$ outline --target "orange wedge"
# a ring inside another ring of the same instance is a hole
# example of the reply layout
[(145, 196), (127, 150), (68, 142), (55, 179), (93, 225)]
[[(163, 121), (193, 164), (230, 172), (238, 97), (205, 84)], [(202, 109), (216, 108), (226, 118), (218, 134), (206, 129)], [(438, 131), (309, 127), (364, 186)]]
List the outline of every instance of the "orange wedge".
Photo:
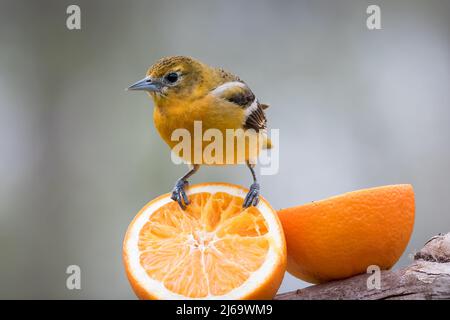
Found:
[(288, 262), (287, 271), (293, 275), (303, 280), (314, 283), (320, 283), (349, 277), (361, 273), (365, 273), (370, 265), (375, 265), (382, 269), (390, 269), (401, 256), (407, 245), (413, 230), (415, 206), (414, 201), (414, 192), (411, 185), (391, 185), (355, 191), (336, 196), (295, 207), (279, 210), (279, 216), (283, 226), (286, 238), (288, 253)]
[(187, 192), (191, 203), (184, 212), (178, 205), (170, 199), (170, 194), (163, 195), (149, 202), (137, 215), (131, 223), (126, 234), (123, 247), (123, 258), (128, 279), (137, 296), (142, 299), (270, 299), (275, 295), (281, 283), (286, 267), (286, 249), (283, 231), (276, 212), (262, 196), (258, 205), (244, 210), (242, 206), (247, 190), (235, 185), (219, 183), (209, 183), (190, 186)]

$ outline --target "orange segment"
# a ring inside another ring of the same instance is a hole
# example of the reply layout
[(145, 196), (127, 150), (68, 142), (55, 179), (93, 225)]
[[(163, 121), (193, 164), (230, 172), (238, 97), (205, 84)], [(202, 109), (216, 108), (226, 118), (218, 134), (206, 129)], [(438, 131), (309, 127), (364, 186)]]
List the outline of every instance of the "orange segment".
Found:
[(285, 233), (288, 251), (288, 263), (287, 270), (296, 277), (312, 283), (319, 283), (349, 277), (353, 275), (366, 272), (368, 266), (376, 265), (383, 269), (390, 269), (400, 257), (407, 245), (413, 229), (414, 221), (414, 193), (411, 185), (393, 185), (355, 191), (299, 206), (280, 210), (279, 215)]
[(286, 260), (286, 254), (283, 233), (275, 211), (262, 199), (257, 208), (253, 207), (243, 210), (242, 206), (245, 190), (235, 186), (222, 184), (207, 184), (190, 187), (189, 192), (190, 204), (184, 212), (177, 204), (169, 199), (169, 195), (165, 195), (149, 203), (136, 217), (129, 227), (124, 244), (124, 260), (129, 280), (140, 298), (253, 298), (270, 298), (275, 294), (283, 276)]
[[(140, 231), (139, 248), (141, 252), (141, 264), (151, 278), (160, 281), (170, 290), (178, 294), (186, 295), (195, 298), (205, 297), (210, 293), (214, 295), (222, 295), (241, 285), (250, 276), (250, 272), (259, 268), (265, 260), (269, 246), (267, 240), (261, 232), (267, 233), (267, 228), (263, 219), (257, 208), (250, 208), (243, 211), (241, 198), (222, 193), (213, 194), (205, 192), (191, 195), (192, 204), (186, 212), (181, 211), (177, 203), (173, 202), (167, 204), (158, 209)], [(209, 283), (220, 283), (210, 289)], [(248, 270), (245, 266), (252, 266)]]

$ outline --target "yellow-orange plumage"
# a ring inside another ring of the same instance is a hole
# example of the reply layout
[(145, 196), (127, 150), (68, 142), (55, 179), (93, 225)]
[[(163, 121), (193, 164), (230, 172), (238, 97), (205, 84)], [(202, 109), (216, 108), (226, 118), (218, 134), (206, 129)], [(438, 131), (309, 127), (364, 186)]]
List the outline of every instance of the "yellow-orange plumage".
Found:
[[(172, 198), (178, 202), (182, 208), (189, 202), (184, 189), (188, 178), (197, 170), (199, 165), (217, 165), (247, 163), (252, 173), (254, 182), (243, 206), (256, 205), (258, 202), (259, 187), (253, 168), (261, 148), (271, 148), (272, 144), (266, 133), (266, 119), (264, 111), (268, 106), (259, 103), (255, 96), (248, 86), (236, 76), (222, 69), (211, 67), (190, 57), (177, 56), (163, 58), (157, 62), (148, 70), (145, 78), (131, 86), (130, 90), (147, 90), (155, 102), (155, 107), (153, 115), (155, 126), (161, 137), (177, 155), (193, 166), (194, 168), (176, 182)], [(181, 133), (188, 133), (188, 149), (183, 138), (184, 148), (179, 150)]]

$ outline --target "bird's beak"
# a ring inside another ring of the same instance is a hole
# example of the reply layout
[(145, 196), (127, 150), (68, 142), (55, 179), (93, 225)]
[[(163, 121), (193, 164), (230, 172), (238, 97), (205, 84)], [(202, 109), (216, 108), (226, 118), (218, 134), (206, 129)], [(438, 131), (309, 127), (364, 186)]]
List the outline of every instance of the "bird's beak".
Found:
[(127, 90), (139, 90), (151, 92), (158, 92), (160, 91), (162, 86), (160, 82), (155, 80), (148, 76), (141, 80), (140, 80), (129, 87)]

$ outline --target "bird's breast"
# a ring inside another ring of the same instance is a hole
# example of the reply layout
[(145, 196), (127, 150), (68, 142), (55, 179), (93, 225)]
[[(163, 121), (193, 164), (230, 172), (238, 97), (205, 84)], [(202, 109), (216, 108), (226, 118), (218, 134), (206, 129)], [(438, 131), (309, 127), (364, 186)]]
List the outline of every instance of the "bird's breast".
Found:
[[(181, 140), (186, 138), (186, 133), (189, 137), (191, 146), (191, 154), (187, 155), (179, 155), (187, 162), (192, 163), (205, 164), (205, 160), (202, 156), (200, 160), (194, 160), (194, 152), (204, 152), (215, 138), (210, 137), (211, 129), (216, 129), (215, 133), (220, 132), (224, 140), (220, 147), (221, 151), (214, 150), (215, 153), (221, 153), (220, 157), (226, 158), (226, 145), (227, 129), (242, 129), (245, 121), (245, 114), (244, 110), (226, 101), (219, 100), (212, 97), (206, 97), (198, 101), (187, 103), (182, 101), (178, 101), (162, 106), (156, 106), (154, 110), (154, 122), (157, 130), (164, 141), (168, 144), (171, 149), (178, 148)], [(248, 159), (248, 146), (244, 157)], [(240, 162), (233, 156), (233, 163)], [(196, 146), (198, 150), (194, 150)], [(197, 143), (201, 141), (200, 145)]]
[(224, 132), (227, 129), (241, 129), (245, 121), (245, 113), (243, 109), (236, 107), (231, 103), (208, 96), (193, 102), (174, 101), (173, 103), (167, 103), (162, 106), (156, 106), (154, 110), (154, 122), (157, 129), (165, 141), (169, 138), (176, 129), (185, 129), (194, 135), (194, 125), (200, 122), (202, 127), (202, 133), (209, 129), (217, 129)]

